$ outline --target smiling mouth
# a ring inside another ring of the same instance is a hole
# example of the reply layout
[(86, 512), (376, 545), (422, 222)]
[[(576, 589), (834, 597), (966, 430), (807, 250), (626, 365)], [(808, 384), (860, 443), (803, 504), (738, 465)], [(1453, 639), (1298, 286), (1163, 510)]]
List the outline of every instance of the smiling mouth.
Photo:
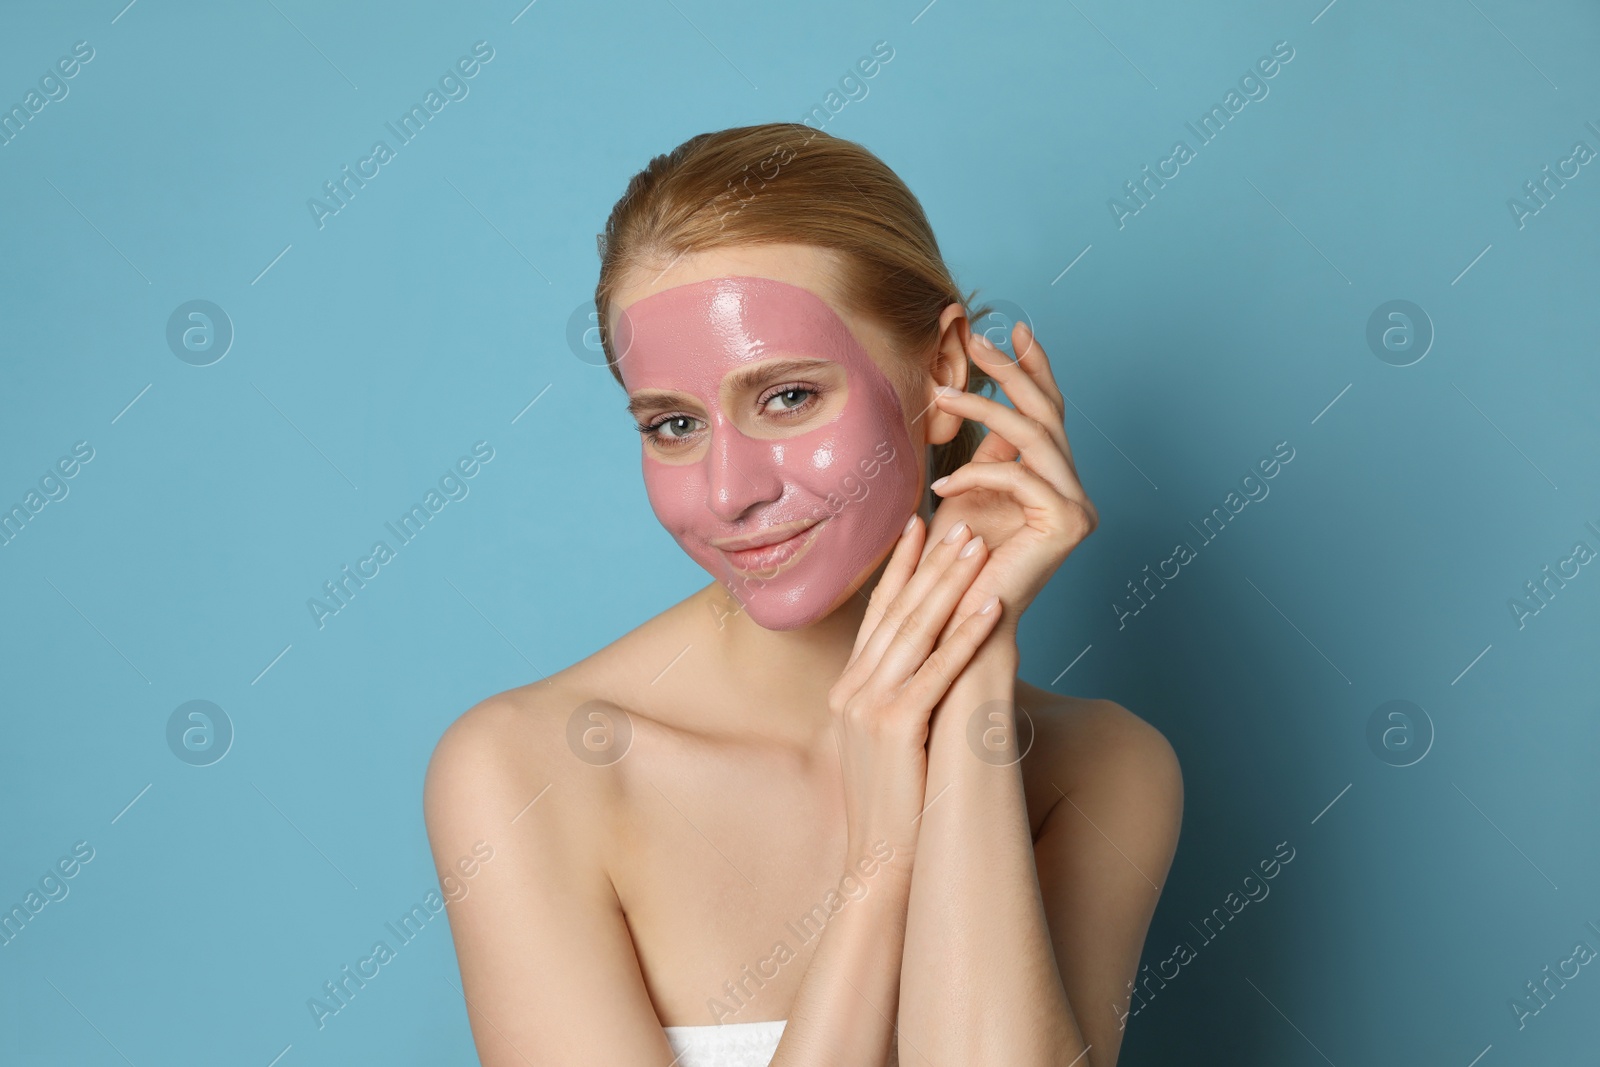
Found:
[(817, 532), (828, 520), (824, 518), (799, 531), (787, 539), (758, 547), (741, 549), (721, 548), (717, 549), (733, 568), (742, 572), (765, 579), (770, 579), (799, 560), (815, 541)]

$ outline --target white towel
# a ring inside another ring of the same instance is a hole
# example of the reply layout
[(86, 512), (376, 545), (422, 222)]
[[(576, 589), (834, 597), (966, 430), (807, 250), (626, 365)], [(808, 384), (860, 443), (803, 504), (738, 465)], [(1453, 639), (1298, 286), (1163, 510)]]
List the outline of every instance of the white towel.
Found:
[[(747, 1023), (695, 1026), (670, 1026), (663, 1027), (674, 1053), (679, 1056), (673, 1067), (768, 1067), (786, 1026), (786, 1020)], [(886, 1067), (898, 1067), (896, 1047), (891, 1042)]]

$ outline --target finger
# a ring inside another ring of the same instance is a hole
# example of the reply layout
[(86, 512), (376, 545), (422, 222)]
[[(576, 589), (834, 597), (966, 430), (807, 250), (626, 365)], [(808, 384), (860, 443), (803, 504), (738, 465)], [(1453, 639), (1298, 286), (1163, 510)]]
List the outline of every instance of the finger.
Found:
[(1060, 428), (1062, 449), (1069, 464), (1075, 469), (1075, 462), (1070, 444), (1064, 426), (1064, 413), (1067, 400), (1056, 381), (1047, 355), (1028, 324), (1019, 320), (1013, 331), (1013, 348), (1020, 353), (1018, 361), (1029, 373), (1051, 404), (1056, 414), (1054, 425)]
[(905, 687), (904, 694), (911, 706), (932, 708), (945, 694), (953, 680), (971, 661), (977, 650), (996, 627), (1004, 610), (998, 596), (991, 596), (985, 604), (962, 621), (954, 630), (927, 658)]
[(1063, 493), (1025, 465), (1014, 463), (967, 463), (948, 476), (933, 483), (930, 488), (943, 499), (974, 489), (988, 489), (1011, 495), (1021, 505), (1030, 524), (1051, 532), (1085, 537), (1098, 523), (1097, 512), (1074, 477), (1072, 493)]
[(989, 555), (980, 537), (967, 542), (923, 598), (902, 617), (884, 645), (873, 669), (861, 689), (889, 696), (899, 691), (933, 651), (938, 635), (943, 631), (954, 609), (968, 590)]
[(973, 532), (965, 522), (958, 522), (939, 542), (932, 546), (926, 557), (917, 564), (915, 572), (897, 596), (889, 603), (879, 624), (863, 645), (851, 666), (857, 690), (874, 674), (885, 650), (907, 618), (928, 595), (972, 538)]
[(1064, 434), (1058, 425), (1052, 427), (980, 394), (953, 392), (936, 392), (936, 402), (941, 408), (978, 422), (1010, 442), (1026, 465), (1055, 485), (1065, 495), (1076, 482), (1076, 477), (1064, 453)]
[(884, 571), (870, 595), (865, 615), (857, 635), (846, 669), (854, 663), (861, 649), (880, 623), (888, 606), (900, 592), (915, 571), (921, 555), (920, 550), (927, 531), (919, 515), (913, 514), (898, 539)]
[(1064, 415), (1064, 401), (1052, 381), (1042, 383), (1039, 379), (1040, 364), (1048, 373), (1048, 366), (1037, 343), (1015, 362), (981, 333), (972, 333), (969, 350), (975, 352), (974, 361), (997, 382), (1017, 409), (1043, 423), (1060, 423)]
[(1012, 338), (1013, 349), (1018, 353), (1018, 362), (1028, 371), (1045, 395), (1054, 399), (1057, 410), (1064, 410), (1063, 395), (1056, 381), (1046, 352), (1027, 323), (1020, 320), (1013, 327)]
[(857, 691), (865, 679), (871, 675), (884, 648), (907, 613), (918, 604), (971, 536), (971, 529), (964, 523), (958, 523), (927, 551), (927, 556), (920, 560), (911, 552), (912, 574), (891, 597), (886, 595), (881, 604), (875, 627), (863, 638), (858, 631), (859, 644), (840, 679)]
[[(1019, 412), (1045, 425), (1050, 426), (1068, 463), (1072, 462), (1070, 447), (1066, 441), (1061, 402), (1047, 395), (1019, 363), (1015, 363), (1002, 352), (989, 346), (987, 337), (980, 335), (972, 339), (973, 362), (987, 371)], [(999, 435), (991, 433), (984, 436), (973, 458), (982, 461), (1012, 461), (1019, 453), (1015, 445)]]

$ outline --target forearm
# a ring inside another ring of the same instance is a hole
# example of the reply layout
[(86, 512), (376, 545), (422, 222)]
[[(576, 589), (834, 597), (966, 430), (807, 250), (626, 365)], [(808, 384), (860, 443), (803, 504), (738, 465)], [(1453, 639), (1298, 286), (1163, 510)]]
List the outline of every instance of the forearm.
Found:
[[(1017, 655), (1014, 642), (997, 633), (953, 684), (935, 714), (929, 738), (928, 805), (922, 817), (908, 909), (899, 1014), (901, 1057), (903, 1063), (1041, 1065), (1069, 1065), (1084, 1051), (1083, 1041), (1062, 987), (1040, 894), (1012, 719)], [(1011, 730), (1008, 746), (993, 746), (998, 730)]]
[(838, 911), (829, 917), (794, 1000), (780, 1045), (771, 1063), (773, 1067), (811, 1067), (824, 1064), (842, 1067), (882, 1067), (892, 1043), (910, 884), (911, 854), (902, 848), (885, 863), (874, 859), (855, 856), (848, 871), (864, 889), (858, 897), (845, 897)]

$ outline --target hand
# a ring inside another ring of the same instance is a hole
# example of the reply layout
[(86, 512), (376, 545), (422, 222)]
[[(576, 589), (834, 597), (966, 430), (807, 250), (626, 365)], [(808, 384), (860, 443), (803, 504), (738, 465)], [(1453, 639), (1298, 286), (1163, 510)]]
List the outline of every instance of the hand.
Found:
[(1074, 547), (1098, 527), (1098, 513), (1078, 479), (1063, 424), (1064, 404), (1044, 351), (1028, 327), (1019, 321), (1012, 330), (1013, 348), (1021, 355), (1015, 363), (982, 335), (969, 332), (966, 348), (971, 359), (991, 375), (1015, 406), (1015, 410), (977, 393), (937, 392), (934, 400), (942, 409), (983, 424), (989, 430), (969, 462), (931, 487), (942, 499), (930, 523), (930, 540), (963, 521), (990, 545), (990, 559), (954, 612), (950, 624), (956, 625), (992, 595), (1000, 595), (1011, 627)]
[(924, 529), (921, 517), (913, 516), (900, 538), (871, 597), (849, 662), (828, 695), (841, 757), (851, 858), (881, 838), (907, 860), (902, 872), (908, 874), (924, 800), (929, 718), (948, 688), (994, 628), (1002, 612), (998, 596), (983, 601), (946, 639), (934, 645), (956, 606), (988, 558), (984, 542), (964, 526), (953, 528), (922, 557)]

